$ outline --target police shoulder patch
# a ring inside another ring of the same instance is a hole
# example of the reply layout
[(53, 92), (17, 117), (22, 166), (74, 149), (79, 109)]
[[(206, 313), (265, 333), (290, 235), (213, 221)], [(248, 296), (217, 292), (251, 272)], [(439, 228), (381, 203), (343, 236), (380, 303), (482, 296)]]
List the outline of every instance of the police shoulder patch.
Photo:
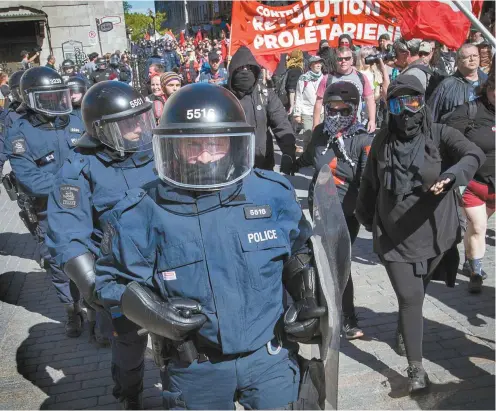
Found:
[(268, 205), (263, 205), (259, 206), (245, 206), (244, 209), (245, 219), (257, 219), (270, 218), (272, 215), (272, 210), (270, 206)]
[(70, 185), (60, 185), (60, 198), (59, 200), (62, 207), (69, 209), (73, 209), (79, 206), (80, 200), (80, 188), (76, 186)]
[(116, 231), (112, 224), (108, 223), (105, 228), (101, 244), (101, 250), (103, 254), (107, 254), (111, 253), (113, 236), (115, 235)]
[(14, 154), (24, 154), (26, 151), (26, 143), (24, 138), (17, 138), (12, 141), (12, 149)]

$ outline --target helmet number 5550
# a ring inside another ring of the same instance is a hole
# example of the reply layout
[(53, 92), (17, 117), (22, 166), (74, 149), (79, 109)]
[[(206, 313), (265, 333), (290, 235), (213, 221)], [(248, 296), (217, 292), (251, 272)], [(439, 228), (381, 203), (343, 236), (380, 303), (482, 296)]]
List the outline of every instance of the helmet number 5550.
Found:
[(192, 118), (198, 119), (202, 117), (207, 118), (213, 118), (215, 114), (215, 110), (211, 108), (207, 110), (208, 109), (202, 108), (204, 109), (189, 109), (186, 111), (186, 115), (187, 119), (194, 119)]

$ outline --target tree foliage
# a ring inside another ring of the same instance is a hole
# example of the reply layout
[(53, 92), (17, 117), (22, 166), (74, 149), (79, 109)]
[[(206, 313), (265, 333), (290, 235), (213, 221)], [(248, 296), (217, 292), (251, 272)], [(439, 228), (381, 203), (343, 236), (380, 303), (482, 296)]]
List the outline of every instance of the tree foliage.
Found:
[[(131, 38), (133, 42), (143, 38), (145, 34), (149, 29), (153, 27), (153, 19), (149, 15), (141, 13), (137, 13), (125, 12), (125, 23), (127, 28), (132, 30)], [(159, 34), (163, 34), (166, 31), (161, 27), (167, 18), (166, 13), (162, 13), (158, 12), (155, 16), (155, 29)]]
[(130, 13), (130, 12), (132, 8), (132, 6), (129, 1), (123, 1), (123, 5), (124, 13)]

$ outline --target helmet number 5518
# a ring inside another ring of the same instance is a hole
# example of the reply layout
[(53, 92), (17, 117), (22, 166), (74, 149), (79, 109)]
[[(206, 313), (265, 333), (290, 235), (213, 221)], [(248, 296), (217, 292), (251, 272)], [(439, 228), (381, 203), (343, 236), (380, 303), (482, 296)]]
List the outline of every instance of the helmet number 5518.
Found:
[(186, 111), (186, 115), (187, 119), (194, 119), (192, 118), (198, 119), (202, 117), (207, 118), (211, 118), (215, 115), (215, 111), (211, 108), (207, 110), (208, 109), (202, 108), (204, 109), (189, 109)]

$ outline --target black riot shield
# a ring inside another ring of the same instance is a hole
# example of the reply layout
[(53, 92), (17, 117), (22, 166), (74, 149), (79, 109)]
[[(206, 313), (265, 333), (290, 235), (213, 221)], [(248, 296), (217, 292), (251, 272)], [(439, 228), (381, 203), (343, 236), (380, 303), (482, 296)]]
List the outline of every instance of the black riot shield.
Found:
[(339, 357), (342, 296), (349, 277), (351, 266), (351, 244), (346, 222), (331, 171), (327, 164), (320, 171), (314, 188), (313, 219), (313, 233), (311, 241), (320, 282), (321, 290), (320, 301), (325, 303), (328, 309), (326, 316), (322, 318), (321, 323), (322, 340), (318, 348), (320, 352), (320, 359), (324, 362), (325, 384), (325, 409), (337, 409)]

